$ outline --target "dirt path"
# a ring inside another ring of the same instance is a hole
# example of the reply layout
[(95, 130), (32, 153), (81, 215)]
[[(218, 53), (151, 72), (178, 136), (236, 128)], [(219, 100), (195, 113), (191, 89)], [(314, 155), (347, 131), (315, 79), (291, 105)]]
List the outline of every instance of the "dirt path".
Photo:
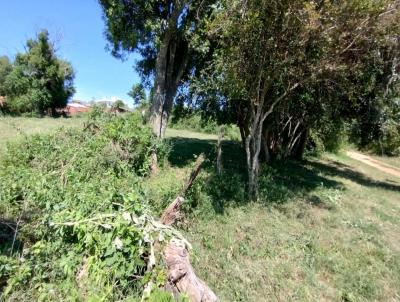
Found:
[(350, 157), (354, 159), (362, 162), (377, 169), (381, 171), (395, 176), (400, 178), (400, 169), (397, 168), (377, 160), (367, 155), (362, 154), (354, 151), (347, 151), (346, 154)]

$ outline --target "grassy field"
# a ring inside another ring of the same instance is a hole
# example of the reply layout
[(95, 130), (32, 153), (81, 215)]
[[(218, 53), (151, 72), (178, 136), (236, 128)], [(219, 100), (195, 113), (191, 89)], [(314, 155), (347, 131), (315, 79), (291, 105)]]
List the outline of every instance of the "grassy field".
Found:
[(40, 134), (49, 133), (54, 130), (61, 127), (82, 127), (84, 119), (80, 118), (35, 118), (13, 117), (0, 117), (0, 151), (4, 150), (5, 146), (8, 141), (16, 140), (25, 135)]
[[(287, 187), (292, 196), (276, 201), (266, 199), (254, 204), (241, 204), (229, 207), (229, 200), (223, 214), (201, 215), (192, 220), (188, 232), (190, 240), (194, 243), (196, 253), (195, 266), (217, 291), (224, 301), (398, 301), (400, 297), (400, 203), (400, 181), (342, 156), (327, 155), (319, 161), (311, 160), (299, 166), (295, 164), (290, 169), (291, 175), (278, 173), (282, 187)], [(287, 183), (298, 188), (290, 189)]]
[[(211, 286), (222, 301), (400, 301), (400, 179), (386, 174), (343, 155), (326, 154), (320, 159), (308, 159), (302, 162), (276, 163), (263, 169), (261, 180), (261, 198), (256, 202), (247, 202), (242, 184), (245, 177), (244, 157), (239, 145), (228, 141), (223, 143), (223, 175), (215, 174), (215, 136), (177, 130), (168, 130), (168, 140), (172, 148), (166, 165), (157, 176), (149, 178), (146, 184), (149, 198), (163, 207), (175, 197), (188, 174), (196, 156), (204, 152), (208, 160), (187, 198), (186, 217), (180, 227), (194, 247), (192, 261), (197, 272)], [(5, 142), (21, 135), (19, 129), (26, 134), (47, 132), (59, 126), (78, 127), (84, 122), (79, 119), (18, 119), (2, 118), (0, 122), (0, 148), (4, 147)]]
[[(176, 185), (175, 174), (183, 180), (194, 155), (205, 151), (210, 161), (188, 200), (192, 212), (184, 225), (186, 235), (194, 245), (194, 266), (200, 274), (215, 290), (222, 301), (400, 301), (400, 295), (400, 179), (385, 174), (343, 155), (328, 154), (319, 159), (309, 159), (303, 162), (276, 163), (262, 179), (262, 198), (257, 202), (248, 203), (243, 196), (245, 194), (239, 179), (244, 178), (243, 161), (238, 146), (227, 141), (223, 147), (225, 175), (215, 176), (213, 161), (215, 157), (215, 138), (207, 139), (185, 134), (180, 137), (171, 137), (172, 150), (169, 162), (170, 166), (158, 180), (153, 179), (152, 187), (157, 188)], [(166, 196), (157, 196), (164, 201)]]

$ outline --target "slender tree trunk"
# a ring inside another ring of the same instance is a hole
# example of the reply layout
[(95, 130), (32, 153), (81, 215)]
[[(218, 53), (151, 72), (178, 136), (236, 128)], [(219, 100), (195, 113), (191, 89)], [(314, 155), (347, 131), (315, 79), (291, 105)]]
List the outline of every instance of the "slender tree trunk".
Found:
[(303, 132), (301, 137), (297, 148), (294, 157), (298, 160), (302, 160), (306, 146), (309, 133), (309, 131), (307, 127)]
[(262, 138), (263, 148), (264, 152), (265, 160), (268, 164), (271, 160), (271, 157), (269, 147), (269, 132), (270, 131), (266, 130), (263, 135)]
[(224, 128), (225, 127), (221, 126), (219, 132), (218, 140), (217, 145), (217, 171), (218, 175), (221, 175), (222, 173), (222, 141), (224, 137)]

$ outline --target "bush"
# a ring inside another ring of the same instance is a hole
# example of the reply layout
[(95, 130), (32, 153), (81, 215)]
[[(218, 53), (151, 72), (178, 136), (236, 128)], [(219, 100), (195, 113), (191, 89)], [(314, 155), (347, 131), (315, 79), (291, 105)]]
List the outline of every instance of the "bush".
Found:
[(203, 120), (200, 115), (201, 114), (190, 114), (177, 118), (173, 118), (171, 122), (171, 127), (175, 129), (195, 131), (196, 132), (201, 132), (211, 134), (217, 134), (219, 129), (217, 123), (214, 121), (210, 119), (211, 120)]
[[(164, 231), (153, 226), (149, 207), (142, 192), (142, 178), (148, 174), (152, 149), (156, 150), (161, 161), (168, 149), (154, 138), (150, 129), (142, 125), (140, 115), (131, 115), (127, 117), (106, 118), (102, 117), (90, 121), (83, 130), (59, 130), (55, 134), (29, 137), (22, 142), (10, 144), (0, 165), (0, 211), (10, 227), (7, 232), (1, 229), (5, 244), (1, 246), (0, 271), (0, 286), (4, 291), (4, 297), (17, 300), (59, 300), (74, 299), (78, 300), (97, 299), (117, 300), (127, 296), (140, 297), (144, 285), (152, 280), (156, 285), (166, 281), (165, 273), (160, 266), (148, 271), (146, 265), (154, 238)], [(18, 232), (15, 241), (13, 228), (17, 228)]]
[[(170, 127), (175, 129), (182, 130), (188, 130), (196, 132), (204, 133), (209, 134), (219, 134), (220, 127), (215, 120), (210, 119), (204, 120), (199, 113), (192, 113), (190, 114), (182, 114), (182, 116), (173, 116)], [(239, 130), (237, 126), (232, 124), (224, 125), (223, 124), (225, 136), (226, 139), (238, 141), (241, 140), (240, 134)]]

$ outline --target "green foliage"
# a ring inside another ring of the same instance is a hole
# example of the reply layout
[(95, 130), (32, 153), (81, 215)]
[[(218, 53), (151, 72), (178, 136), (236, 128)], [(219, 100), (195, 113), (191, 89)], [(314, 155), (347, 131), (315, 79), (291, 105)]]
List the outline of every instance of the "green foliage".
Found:
[(5, 88), (7, 96), (9, 110), (15, 114), (20, 114), (28, 112), (34, 112), (40, 115), (44, 114), (46, 110), (51, 109), (54, 115), (55, 109), (64, 107), (69, 99), (75, 91), (73, 86), (74, 72), (70, 63), (60, 59), (57, 56), (54, 47), (49, 40), (49, 36), (47, 31), (40, 32), (35, 40), (28, 40), (26, 47), (28, 52), (17, 54), (12, 70), (8, 75), (5, 82)]
[(1, 56), (0, 59), (0, 96), (2, 96), (6, 95), (6, 91), (5, 82), (6, 78), (8, 75), (12, 70), (12, 65), (9, 60), (8, 57), (4, 56)]
[(114, 110), (123, 110), (125, 107), (126, 109), (126, 107), (125, 103), (121, 100), (117, 100), (113, 103), (112, 108)]
[(186, 129), (191, 131), (200, 132), (211, 134), (217, 134), (218, 132), (218, 126), (216, 122), (210, 119), (210, 120), (203, 120), (199, 114), (191, 114), (185, 116), (181, 118), (173, 118), (171, 125), (172, 128), (177, 129), (183, 130)]
[[(126, 1), (110, 0), (99, 0), (101, 6), (103, 10), (106, 29), (106, 36), (109, 43), (109, 47), (113, 55), (117, 57), (123, 57), (126, 52), (138, 51), (142, 58), (137, 64), (136, 69), (142, 77), (145, 83), (151, 86), (149, 82), (154, 74), (160, 72), (156, 67), (156, 59), (159, 54), (160, 48), (166, 47), (170, 44), (176, 46), (176, 51), (175, 58), (168, 62), (175, 72), (182, 68), (186, 68), (185, 63), (188, 54), (187, 48), (191, 46), (189, 42), (195, 37), (195, 33), (203, 22), (203, 16), (210, 11), (210, 3), (215, 1), (181, 1), (172, 3), (156, 0), (147, 1), (133, 0)], [(190, 58), (188, 66), (196, 62)], [(191, 49), (192, 53), (193, 57), (197, 49)], [(168, 90), (174, 85), (169, 85)], [(133, 87), (140, 87), (140, 84)]]
[(142, 125), (140, 116), (132, 114), (128, 116), (112, 118), (102, 116), (90, 121), (83, 130), (59, 130), (55, 134), (27, 137), (22, 142), (9, 144), (6, 152), (0, 163), (0, 211), (18, 231), (15, 242), (10, 228), (6, 233), (5, 244), (1, 250), (3, 255), (0, 259), (0, 286), (4, 287), (4, 296), (17, 299), (23, 291), (25, 298), (33, 300), (65, 299), (71, 295), (77, 299), (119, 299), (127, 295), (140, 296), (144, 285), (153, 280), (157, 285), (162, 279), (162, 268), (158, 265), (156, 270), (147, 270), (147, 259), (151, 251), (151, 244), (161, 231), (166, 239), (173, 230), (158, 230), (149, 214), (150, 208), (145, 198), (141, 184), (144, 175), (148, 175), (150, 164), (150, 154), (155, 148), (161, 160), (165, 157), (167, 149), (153, 137), (150, 129)]
[[(180, 106), (176, 106), (173, 111), (172, 119), (170, 123), (170, 127), (174, 129), (185, 130), (209, 134), (214, 134), (218, 135), (220, 131), (221, 126), (217, 124), (216, 120), (211, 118), (207, 119), (202, 116), (201, 112), (197, 111), (186, 110), (179, 110)], [(230, 140), (238, 141), (241, 139), (238, 127), (233, 124), (223, 125), (224, 131), (224, 137)]]
[(349, 130), (350, 141), (360, 148), (370, 150), (378, 154), (383, 155), (395, 156), (400, 154), (400, 102), (398, 98), (390, 99), (385, 102), (381, 100), (375, 103), (369, 104), (370, 108), (359, 117), (353, 120)]
[(146, 95), (143, 84), (138, 83), (140, 84), (134, 84), (131, 89), (132, 90), (128, 92), (128, 94), (133, 100), (135, 105), (137, 105), (144, 104), (146, 101)]
[(246, 137), (251, 131), (256, 114), (255, 109), (264, 106), (266, 111), (273, 109), (262, 125), (265, 139), (270, 147), (269, 154), (273, 157), (300, 157), (305, 149), (304, 141), (311, 141), (309, 147), (313, 148), (313, 139), (306, 138), (308, 134), (318, 135), (328, 150), (337, 150), (341, 144), (344, 123), (357, 119), (356, 129), (359, 145), (377, 150), (378, 142), (385, 151), (384, 136), (387, 142), (387, 155), (396, 149), (394, 135), (399, 118), (388, 113), (388, 108), (392, 108), (399, 93), (398, 57), (399, 49), (398, 36), (400, 15), (395, 2), (391, 0), (374, 1), (330, 2), (311, 3), (307, 1), (221, 1), (208, 23), (209, 39), (217, 45), (210, 64), (190, 79), (188, 103), (195, 99), (205, 116), (237, 123)]

